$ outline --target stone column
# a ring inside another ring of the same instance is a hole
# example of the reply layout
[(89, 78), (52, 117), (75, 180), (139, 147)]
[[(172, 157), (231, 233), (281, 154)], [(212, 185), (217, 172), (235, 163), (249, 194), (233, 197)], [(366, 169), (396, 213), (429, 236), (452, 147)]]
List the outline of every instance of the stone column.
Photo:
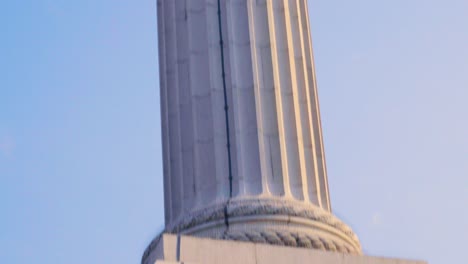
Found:
[(329, 196), (308, 13), (307, 0), (157, 0), (158, 16), (161, 102), (164, 168), (165, 210), (166, 232), (224, 239), (241, 240), (321, 249), (361, 254), (360, 244), (352, 230), (332, 215)]

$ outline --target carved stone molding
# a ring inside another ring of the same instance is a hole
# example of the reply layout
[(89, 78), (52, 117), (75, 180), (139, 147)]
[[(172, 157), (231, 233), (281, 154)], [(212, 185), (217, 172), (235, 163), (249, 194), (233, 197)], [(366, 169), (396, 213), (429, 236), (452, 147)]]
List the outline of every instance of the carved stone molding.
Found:
[[(225, 202), (191, 213), (171, 226), (167, 226), (164, 232), (168, 233), (188, 235), (218, 239), (241, 241), (315, 249), (354, 254), (361, 254), (361, 248), (358, 238), (348, 226), (330, 213), (316, 206), (291, 200), (272, 198), (267, 199), (255, 198), (248, 199), (244, 198)], [(157, 238), (149, 246), (145, 255), (150, 253), (155, 244), (159, 243)]]

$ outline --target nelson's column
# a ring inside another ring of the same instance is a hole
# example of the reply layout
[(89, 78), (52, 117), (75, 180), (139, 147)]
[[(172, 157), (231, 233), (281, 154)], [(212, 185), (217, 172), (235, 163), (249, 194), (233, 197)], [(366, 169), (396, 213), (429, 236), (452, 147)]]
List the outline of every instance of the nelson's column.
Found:
[[(351, 229), (332, 214), (328, 186), (312, 48), (307, 0), (158, 0), (159, 58), (164, 171), (165, 231), (148, 246), (141, 263), (197, 263), (201, 264), (242, 263), (396, 263), (391, 260), (361, 256), (361, 247), (358, 239)], [(326, 253), (312, 249), (334, 252)], [(421, 263), (404, 261), (399, 263)]]

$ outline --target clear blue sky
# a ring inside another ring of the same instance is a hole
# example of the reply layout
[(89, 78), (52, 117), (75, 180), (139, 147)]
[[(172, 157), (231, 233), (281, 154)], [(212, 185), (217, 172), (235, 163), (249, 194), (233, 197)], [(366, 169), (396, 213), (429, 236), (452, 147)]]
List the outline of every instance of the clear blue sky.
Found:
[[(163, 227), (162, 180), (158, 83), (156, 9), (155, 1), (92, 0), (27, 0), (23, 1), (2, 1), (0, 7), (0, 263), (139, 263), (144, 248)], [(431, 264), (463, 263), (466, 259), (468, 233), (468, 0), (400, 0), (386, 1), (364, 0), (314, 0), (310, 2), (312, 25), (333, 211), (353, 227), (359, 236), (366, 254), (429, 260)]]

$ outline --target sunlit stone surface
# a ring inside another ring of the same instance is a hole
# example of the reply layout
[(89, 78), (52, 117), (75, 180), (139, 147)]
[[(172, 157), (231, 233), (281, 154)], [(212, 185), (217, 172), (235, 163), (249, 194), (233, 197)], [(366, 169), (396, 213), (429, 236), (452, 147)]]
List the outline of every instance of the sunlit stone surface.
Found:
[[(311, 40), (307, 0), (157, 0), (158, 16), (161, 102), (164, 168), (165, 232), (216, 239), (241, 241), (346, 253), (352, 255), (361, 255), (361, 247), (357, 237), (350, 228), (332, 215), (329, 195)], [(162, 237), (157, 237), (149, 246), (143, 257), (143, 263), (153, 263), (160, 255), (156, 252)]]
[[(426, 262), (355, 255), (298, 248), (284, 247), (280, 247), (272, 245), (227, 241), (217, 241), (209, 239), (203, 239), (191, 237), (181, 237), (164, 235), (158, 248), (153, 254), (158, 253), (160, 257), (157, 264), (231, 264), (287, 264), (291, 263), (298, 264), (426, 264)], [(151, 264), (155, 264), (154, 260)]]
[(158, 0), (158, 15), (161, 83), (161, 103), (163, 138), (166, 232), (222, 239), (261, 242), (359, 254), (361, 250), (358, 239), (351, 230), (331, 213), (311, 42), (307, 3), (303, 0), (255, 0), (224, 0), (219, 2), (215, 0)]

